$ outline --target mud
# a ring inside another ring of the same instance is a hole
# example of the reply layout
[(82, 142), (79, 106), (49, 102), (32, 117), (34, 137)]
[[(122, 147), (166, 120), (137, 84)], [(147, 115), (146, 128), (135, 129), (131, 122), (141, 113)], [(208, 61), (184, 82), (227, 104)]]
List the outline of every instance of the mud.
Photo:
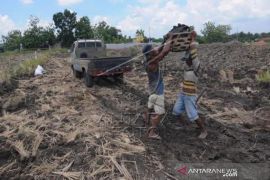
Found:
[[(208, 50), (207, 60), (212, 58), (219, 63), (214, 71), (203, 71), (209, 78), (202, 77), (198, 89), (207, 88), (206, 92), (199, 102), (201, 116), (205, 119), (209, 135), (204, 141), (197, 138), (199, 131), (195, 124), (190, 124), (183, 130), (174, 131), (169, 124), (176, 119), (171, 114), (172, 107), (178, 92), (178, 84), (182, 78), (181, 64), (178, 60), (178, 54), (172, 54), (164, 60), (164, 70), (166, 105), (167, 112), (159, 128), (162, 141), (149, 140), (145, 135), (147, 129), (144, 125), (142, 116), (147, 100), (146, 76), (139, 63), (134, 65), (136, 70), (126, 75), (125, 84), (120, 84), (108, 79), (100, 79), (93, 88), (86, 88), (81, 79), (75, 79), (72, 75), (66, 56), (52, 58), (44, 67), (48, 73), (41, 77), (34, 77), (18, 81), (18, 86), (14, 91), (1, 96), (1, 109), (5, 109), (0, 118), (0, 178), (5, 179), (61, 179), (65, 178), (78, 179), (82, 178), (87, 179), (179, 179), (183, 177), (176, 171), (180, 164), (201, 162), (210, 163), (270, 163), (270, 139), (268, 114), (269, 98), (269, 90), (259, 86), (249, 68), (259, 68), (268, 64), (262, 59), (256, 66), (247, 67), (233, 77), (236, 82), (220, 82), (217, 76), (211, 75), (217, 73), (226, 66), (228, 62), (221, 62), (216, 53), (212, 53)], [(254, 54), (262, 53), (261, 58), (269, 57), (268, 47), (264, 50), (256, 50)], [(232, 52), (235, 48), (220, 46), (210, 45), (215, 50), (221, 49)], [(253, 85), (240, 81), (247, 76), (247, 71), (251, 73), (250, 78)], [(233, 91), (236, 86), (241, 88), (239, 92)], [(247, 86), (251, 87), (251, 90), (247, 90)], [(177, 65), (173, 66), (173, 60)]]
[(3, 95), (11, 92), (18, 87), (18, 81), (14, 80), (9, 81), (11, 82), (4, 82), (0, 84), (1, 85), (0, 89), (0, 93), (1, 97)]

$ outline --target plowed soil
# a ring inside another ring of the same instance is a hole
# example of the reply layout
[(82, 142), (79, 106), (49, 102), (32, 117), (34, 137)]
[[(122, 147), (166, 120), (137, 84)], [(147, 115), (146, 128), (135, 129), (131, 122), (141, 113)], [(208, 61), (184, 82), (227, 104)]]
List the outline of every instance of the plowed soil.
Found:
[[(170, 123), (175, 119), (171, 114), (171, 110), (178, 93), (178, 85), (181, 81), (182, 74), (181, 63), (178, 59), (180, 54), (175, 53), (168, 56), (161, 65), (164, 71), (164, 76), (166, 87), (166, 114), (159, 128), (162, 141), (151, 140), (147, 138), (142, 116), (147, 100), (146, 76), (139, 62), (134, 64), (135, 70), (126, 75), (124, 85), (110, 79), (98, 79), (94, 87), (90, 88), (85, 87), (83, 80), (74, 78), (70, 69), (68, 57), (54, 57), (43, 67), (48, 71), (44, 76), (27, 78), (18, 81), (17, 89), (3, 95), (0, 100), (1, 109), (0, 126), (0, 179), (144, 179), (182, 179), (177, 169), (181, 163), (265, 163), (269, 165), (270, 161), (269, 102), (269, 89), (256, 81), (255, 72), (263, 66), (269, 66), (269, 46), (262, 50), (257, 47), (250, 47), (245, 50), (245, 54), (251, 53), (249, 60), (253, 58), (254, 65), (246, 66), (235, 64), (235, 69), (230, 66), (230, 60), (234, 61), (234, 51), (223, 44), (217, 47), (205, 46), (200, 49), (203, 65), (203, 71), (199, 87), (200, 91), (206, 87), (206, 92), (199, 102), (201, 116), (205, 119), (209, 135), (204, 141), (197, 138), (199, 132), (195, 124), (190, 124), (183, 130), (175, 130), (170, 127)], [(210, 48), (224, 52), (224, 57), (233, 56), (223, 64), (223, 58), (212, 52)], [(239, 56), (237, 61), (243, 60), (241, 53), (236, 49)], [(233, 80), (229, 78), (229, 70), (234, 73)], [(224, 71), (228, 77), (222, 77), (220, 71)], [(242, 50), (247, 47), (239, 45)], [(260, 60), (254, 57), (260, 56)]]

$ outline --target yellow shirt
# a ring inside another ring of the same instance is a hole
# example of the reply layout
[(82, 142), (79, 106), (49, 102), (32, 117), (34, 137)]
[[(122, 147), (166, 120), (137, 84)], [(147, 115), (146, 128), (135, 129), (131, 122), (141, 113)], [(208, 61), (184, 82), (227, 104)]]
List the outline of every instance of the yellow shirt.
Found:
[(199, 69), (200, 63), (197, 57), (197, 42), (192, 42), (190, 46), (190, 49), (186, 52), (186, 56), (192, 60), (192, 66), (190, 66), (186, 65), (185, 68), (184, 75), (184, 79), (183, 83), (182, 92), (187, 95), (196, 95), (197, 91), (197, 86), (196, 84), (198, 80), (197, 75), (197, 73)]

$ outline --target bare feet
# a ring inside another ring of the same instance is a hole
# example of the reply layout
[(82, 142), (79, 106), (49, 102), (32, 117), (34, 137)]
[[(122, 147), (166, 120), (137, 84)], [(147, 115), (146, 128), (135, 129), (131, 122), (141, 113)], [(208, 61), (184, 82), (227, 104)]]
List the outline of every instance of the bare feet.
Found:
[(208, 134), (206, 129), (204, 125), (204, 121), (200, 118), (199, 118), (195, 121), (198, 126), (201, 130), (201, 132), (199, 136), (197, 137), (200, 139), (205, 139), (206, 138)]
[(204, 131), (203, 129), (198, 137), (200, 139), (205, 139), (206, 138), (208, 134), (206, 130), (204, 128)]
[(181, 116), (175, 118), (178, 118), (173, 122), (171, 124), (173, 129), (177, 130), (181, 130), (185, 128), (187, 126), (187, 122), (183, 119), (182, 120)]

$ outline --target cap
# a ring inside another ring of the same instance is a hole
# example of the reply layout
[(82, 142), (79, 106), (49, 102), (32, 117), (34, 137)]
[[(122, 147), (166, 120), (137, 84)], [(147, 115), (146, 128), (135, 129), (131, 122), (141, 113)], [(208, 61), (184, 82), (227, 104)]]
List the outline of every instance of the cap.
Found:
[(142, 52), (145, 56), (148, 55), (149, 51), (152, 49), (152, 45), (151, 44), (147, 44), (143, 47)]

